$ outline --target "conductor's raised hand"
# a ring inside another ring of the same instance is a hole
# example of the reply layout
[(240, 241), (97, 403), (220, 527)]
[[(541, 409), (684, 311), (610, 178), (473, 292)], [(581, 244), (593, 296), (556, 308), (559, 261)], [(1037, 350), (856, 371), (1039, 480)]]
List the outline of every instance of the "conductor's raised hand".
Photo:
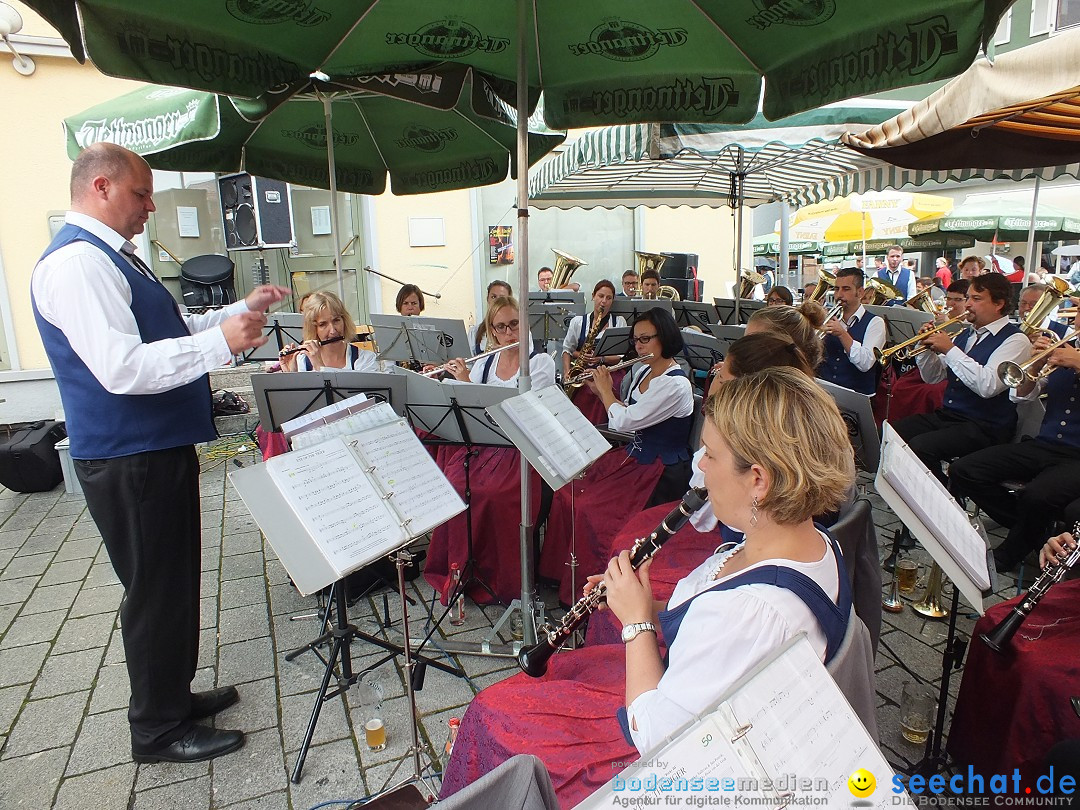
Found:
[(263, 327), (266, 323), (266, 316), (261, 312), (250, 311), (231, 316), (221, 323), (220, 327), (224, 335), (230, 350), (234, 355), (265, 344), (268, 339), (263, 333)]
[(292, 292), (286, 287), (266, 284), (258, 286), (244, 299), (249, 310), (253, 312), (263, 312), (272, 304), (276, 303), (288, 297)]

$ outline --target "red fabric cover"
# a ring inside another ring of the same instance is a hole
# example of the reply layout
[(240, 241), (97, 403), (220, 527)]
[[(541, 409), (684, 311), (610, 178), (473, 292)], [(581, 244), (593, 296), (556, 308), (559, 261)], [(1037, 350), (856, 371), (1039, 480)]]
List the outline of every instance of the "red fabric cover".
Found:
[[(572, 401), (591, 423), (597, 425), (606, 425), (608, 421), (608, 413), (599, 397), (586, 385), (578, 389), (572, 397)], [(612, 382), (613, 390), (618, 392), (622, 381), (627, 371), (623, 369), (612, 373)]]
[[(650, 571), (650, 581), (655, 599), (665, 601), (670, 598), (676, 584), (713, 553), (722, 540), (718, 532), (699, 533), (689, 522), (665, 543), (653, 559)], [(679, 503), (674, 501), (642, 511), (631, 518), (612, 540), (608, 553), (608, 559), (631, 547), (636, 539), (649, 535)], [(586, 645), (621, 643), (621, 626), (610, 611), (596, 611), (590, 618), (586, 638)]]
[[(612, 539), (629, 517), (641, 511), (651, 495), (663, 470), (663, 464), (658, 458), (646, 466), (627, 455), (624, 447), (616, 447), (609, 451), (589, 468), (585, 477), (574, 481), (555, 492), (538, 569), (540, 575), (560, 583), (559, 598), (565, 604), (572, 604), (578, 599), (587, 576), (603, 572), (610, 558), (608, 552)], [(570, 553), (572, 514), (574, 515), (575, 546), (578, 563), (574, 593), (571, 592)], [(575, 491), (571, 513), (571, 488)]]
[(256, 441), (260, 449), (262, 456), (264, 462), (275, 456), (288, 452), (290, 448), (284, 434), (279, 431), (271, 432), (267, 432), (260, 425), (255, 428), (255, 435)]
[(947, 380), (932, 384), (924, 382), (918, 370), (914, 369), (901, 375), (893, 382), (891, 403), (888, 399), (885, 376), (894, 374), (891, 368), (882, 375), (877, 394), (871, 401), (876, 423), (879, 428), (886, 417), (886, 407), (889, 421), (894, 424), (901, 419), (916, 414), (931, 413), (942, 406)]
[[(470, 479), (472, 508), (473, 555), (476, 563), (475, 575), (492, 589), (500, 602), (507, 603), (521, 595), (519, 528), (521, 514), (519, 453), (515, 448), (481, 448), (471, 462)], [(452, 562), (458, 562), (464, 576), (468, 554), (466, 512), (435, 529), (428, 551), (424, 577), (439, 592), (445, 604), (449, 589), (449, 569)], [(464, 447), (443, 446), (436, 461), (464, 500), (465, 494)], [(534, 522), (539, 506), (540, 477), (530, 468), (533, 517)], [(469, 587), (467, 595), (479, 604), (492, 603), (491, 595), (480, 585)]]
[(1018, 602), (1017, 598), (992, 606), (975, 625), (947, 743), (948, 752), (960, 763), (970, 765), (987, 779), (995, 773), (1011, 774), (1014, 768), (1019, 768), (1023, 785), (1032, 786), (1036, 777), (1046, 772), (1042, 762), (1051, 745), (1063, 739), (1080, 737), (1080, 720), (1070, 707), (1069, 698), (1080, 691), (1080, 579), (1055, 584), (1025, 620), (1002, 655), (994, 652), (979, 639), (979, 634), (992, 630)]
[(605, 784), (628, 763), (639, 759), (637, 750), (625, 741), (615, 714), (625, 700), (625, 654), (622, 644), (594, 647), (559, 653), (551, 657), (547, 674), (537, 680), (521, 673), (482, 690), (473, 700), (463, 718), (454, 748), (443, 778), (441, 798), (451, 795), (513, 756), (520, 753), (535, 754), (548, 768), (561, 808), (573, 807)]

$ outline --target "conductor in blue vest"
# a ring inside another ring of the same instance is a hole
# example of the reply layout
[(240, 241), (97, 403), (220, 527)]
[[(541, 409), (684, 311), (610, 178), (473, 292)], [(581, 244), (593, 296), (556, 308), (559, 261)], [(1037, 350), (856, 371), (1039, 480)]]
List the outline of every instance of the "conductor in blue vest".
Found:
[(71, 176), (71, 207), (64, 225), (37, 264), (31, 281), (31, 300), (36, 322), (58, 385), (67, 420), (71, 456), (90, 511), (125, 591), (120, 613), (131, 694), (128, 713), (135, 762), (192, 762), (210, 759), (242, 747), (242, 732), (217, 729), (198, 723), (237, 701), (237, 690), (232, 685), (194, 694), (190, 689), (198, 658), (201, 557), (199, 470), (194, 444), (217, 438), (212, 418), (208, 371), (225, 365), (233, 355), (263, 343), (264, 308), (288, 295), (288, 289), (269, 285), (257, 288), (243, 300), (204, 315), (182, 316), (171, 295), (136, 253), (132, 241), (154, 210), (152, 173), (144, 159), (114, 144), (100, 143), (87, 148), (75, 159)]
[(862, 269), (851, 267), (839, 270), (835, 276), (834, 301), (844, 308), (839, 315), (828, 320), (821, 326), (824, 333), (824, 359), (817, 372), (819, 377), (833, 383), (867, 395), (873, 395), (877, 390), (878, 368), (875, 351), (883, 348), (886, 338), (886, 328), (883, 318), (868, 312), (861, 302), (864, 282)]
[(878, 278), (887, 281), (904, 293), (906, 300), (915, 296), (917, 292), (916, 277), (912, 270), (903, 266), (903, 248), (897, 244), (888, 248), (886, 255), (886, 265), (878, 270), (876, 274)]
[(917, 357), (917, 365), (924, 382), (932, 383), (948, 379), (942, 407), (930, 413), (913, 415), (898, 421), (893, 427), (931, 471), (945, 484), (942, 463), (991, 446), (1011, 441), (1017, 425), (1016, 404), (1010, 400), (1009, 390), (996, 372), (1003, 362), (1023, 363), (1031, 354), (1031, 342), (1006, 315), (1011, 307), (1011, 285), (1001, 274), (988, 274), (972, 278), (965, 307), (969, 325), (959, 334), (951, 336), (942, 330), (929, 334), (919, 345), (928, 348)]

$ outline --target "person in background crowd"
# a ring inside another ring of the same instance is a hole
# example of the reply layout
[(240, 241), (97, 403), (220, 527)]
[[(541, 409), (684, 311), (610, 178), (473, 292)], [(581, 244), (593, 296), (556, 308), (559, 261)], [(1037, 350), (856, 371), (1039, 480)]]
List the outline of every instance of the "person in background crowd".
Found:
[(553, 277), (553, 271), (551, 267), (544, 266), (539, 269), (537, 276), (539, 290), (543, 292), (550, 290)]
[(940, 257), (935, 260), (935, 278), (940, 281), (940, 285), (942, 289), (947, 289), (952, 282), (952, 272), (949, 261), (946, 257)]
[(912, 298), (916, 293), (916, 274), (911, 268), (903, 264), (903, 248), (898, 245), (893, 245), (888, 248), (886, 255), (886, 266), (876, 272), (876, 277), (889, 282), (903, 293), (905, 300)]
[(792, 306), (794, 302), (793, 296), (790, 290), (786, 287), (781, 285), (776, 285), (770, 290), (766, 297), (766, 306), (778, 306), (783, 305)]
[[(470, 345), (473, 355), (482, 353), (492, 341), (487, 331), (486, 318), (482, 316), (478, 320), (478, 324), (470, 329)], [(486, 293), (485, 304), (485, 313), (495, 300), (501, 297), (512, 298), (512, 287), (505, 281), (496, 279), (489, 283)]]
[(425, 299), (423, 293), (417, 285), (413, 284), (405, 284), (400, 289), (397, 294), (395, 301), (395, 307), (398, 313), (403, 316), (418, 316), (423, 313), (425, 306)]
[(984, 258), (977, 256), (966, 256), (959, 261), (958, 270), (960, 278), (969, 281), (978, 276), (983, 275), (986, 271), (986, 264)]
[(627, 270), (622, 274), (621, 281), (622, 290), (617, 295), (617, 297), (634, 298), (638, 297), (639, 293), (639, 280), (637, 272), (633, 270)]

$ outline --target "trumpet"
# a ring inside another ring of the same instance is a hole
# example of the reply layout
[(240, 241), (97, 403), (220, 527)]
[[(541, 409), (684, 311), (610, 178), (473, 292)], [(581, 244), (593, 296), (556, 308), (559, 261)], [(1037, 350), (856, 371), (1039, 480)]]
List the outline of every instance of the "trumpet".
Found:
[[(500, 353), (506, 350), (516, 348), (519, 344), (518, 340), (512, 343), (489, 350), (463, 360), (467, 367), (468, 366), (480, 360)], [(441, 374), (448, 372), (447, 363), (434, 369), (422, 373), (421, 376), (432, 378), (436, 377)]]
[[(652, 352), (645, 355), (625, 360), (608, 367), (608, 371), (612, 372), (626, 368), (635, 364), (653, 359), (654, 355)], [(574, 386), (578, 386), (594, 376), (594, 369), (589, 369), (571, 377), (564, 383), (564, 387)]]
[(956, 324), (967, 321), (969, 315), (965, 313), (936, 325), (932, 329), (922, 332), (907, 340), (883, 350), (875, 348), (874, 352), (877, 360), (880, 364), (885, 365), (895, 356), (901, 360), (908, 360), (918, 356), (926, 351), (930, 347), (920, 346), (912, 350), (908, 348), (922, 341), (929, 336)]
[(1080, 333), (1080, 328), (1074, 328), (1073, 330), (1021, 364), (1009, 361), (1004, 362), (999, 365), (997, 371), (999, 378), (1010, 388), (1016, 388), (1028, 381), (1034, 382), (1047, 376), (1054, 371), (1056, 367), (1045, 364), (1038, 373), (1032, 373), (1031, 368), (1037, 363), (1045, 359), (1058, 348), (1076, 338)]
[(821, 337), (823, 338), (828, 334), (824, 327), (830, 320), (841, 317), (843, 310), (843, 304), (837, 303), (830, 309), (822, 323), (817, 329)]

